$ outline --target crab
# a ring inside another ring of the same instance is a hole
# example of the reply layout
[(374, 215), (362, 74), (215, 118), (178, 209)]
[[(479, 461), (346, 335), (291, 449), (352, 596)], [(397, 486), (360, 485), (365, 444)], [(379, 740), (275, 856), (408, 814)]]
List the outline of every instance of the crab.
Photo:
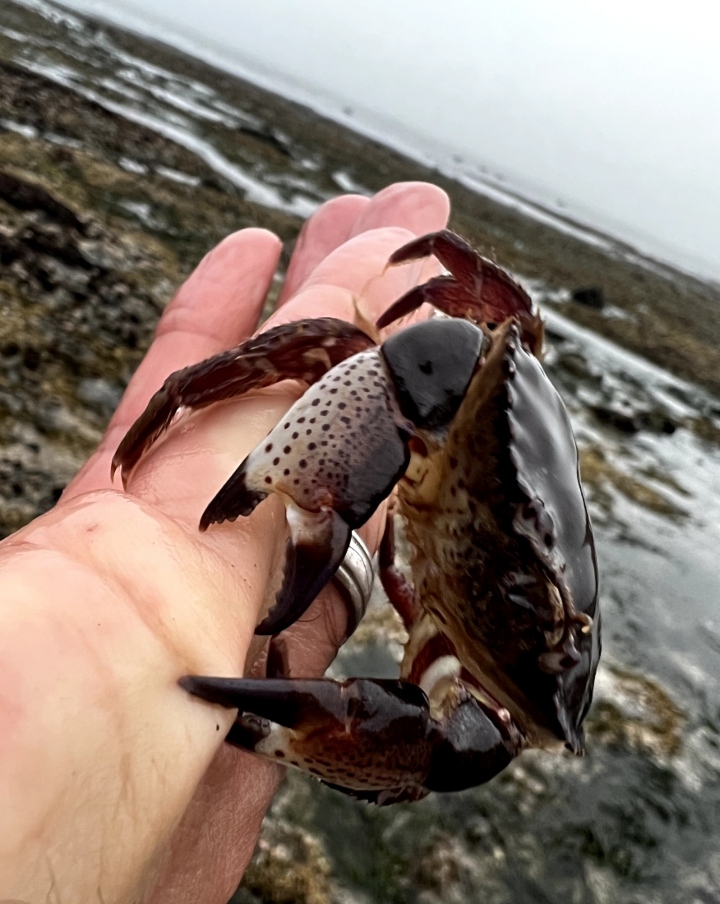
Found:
[(378, 805), (420, 799), (430, 792), (462, 790), (492, 779), (525, 748), (566, 748), (578, 755), (584, 752), (583, 720), (589, 708), (600, 649), (597, 565), (592, 530), (579, 476), (577, 448), (565, 406), (540, 365), (544, 327), (527, 293), (510, 276), (447, 229), (416, 239), (391, 255), (391, 266), (434, 255), (448, 272), (403, 295), (378, 321), (378, 330), (429, 302), (445, 315), (408, 326), (380, 344), (361, 327), (331, 318), (298, 321), (271, 329), (233, 349), (171, 375), (121, 443), (114, 460), (124, 480), (181, 409), (203, 407), (285, 379), (304, 380), (309, 389), (221, 487), (200, 518), (200, 529), (249, 515), (271, 493), (279, 494), (286, 506), (289, 534), (282, 584), (273, 606), (255, 630), (282, 651), (276, 636), (300, 618), (343, 561), (351, 536), (394, 491), (412, 553), (410, 581), (396, 565), (392, 516), (380, 549), (379, 565), (384, 587), (410, 633), (398, 680), (288, 678), (281, 655), (269, 655), (268, 678), (183, 677), (181, 686), (204, 700), (239, 710), (226, 741), (261, 756), (303, 769), (334, 788)]

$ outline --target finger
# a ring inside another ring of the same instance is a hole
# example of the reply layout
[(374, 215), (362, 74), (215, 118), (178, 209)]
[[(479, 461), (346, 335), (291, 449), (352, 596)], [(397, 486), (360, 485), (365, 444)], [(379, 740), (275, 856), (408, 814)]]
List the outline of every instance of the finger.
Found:
[(273, 277), (281, 249), (280, 240), (272, 233), (259, 229), (246, 229), (229, 236), (205, 256), (196, 269), (181, 287), (160, 320), (153, 343), (130, 385), (113, 420), (130, 424), (144, 408), (149, 398), (169, 373), (237, 344), (254, 330)]
[(366, 231), (386, 226), (395, 226), (404, 228), (417, 236), (441, 230), (446, 227), (450, 211), (450, 201), (448, 195), (441, 189), (434, 185), (423, 182), (404, 182), (391, 185), (377, 193), (356, 219), (351, 235), (354, 236)]
[(351, 236), (356, 221), (363, 211), (370, 203), (370, 199), (359, 195), (346, 195), (334, 198), (321, 206), (304, 225), (298, 237), (278, 302), (278, 308), (295, 294), (315, 268), (324, 258)]
[(231, 898), (254, 851), (262, 820), (283, 775), (283, 770), (274, 764), (228, 745), (222, 745), (201, 782), (173, 837), (167, 856), (158, 871), (153, 890), (147, 899), (147, 904), (188, 904), (200, 901), (227, 901)]
[(112, 454), (129, 427), (144, 409), (149, 399), (170, 373), (238, 343), (254, 330), (276, 268), (281, 248), (280, 239), (266, 230), (246, 229), (229, 236), (205, 257), (181, 288), (162, 316), (152, 345), (131, 381), (98, 449), (65, 490), (64, 497), (110, 485), (109, 464)]
[[(445, 228), (449, 216), (450, 204), (447, 194), (436, 186), (422, 182), (395, 183), (380, 191), (371, 200), (356, 196), (352, 204), (341, 206), (340, 202), (347, 199), (336, 199), (323, 206), (307, 224), (308, 232), (302, 243), (298, 268), (294, 273), (291, 285), (287, 281), (281, 297), (283, 305), (295, 293), (299, 292), (311, 282), (315, 283), (315, 271), (318, 266), (322, 266), (333, 251), (341, 245), (340, 241), (331, 241), (343, 236), (342, 241), (357, 236), (366, 231), (392, 226), (407, 229), (414, 237)], [(342, 220), (333, 227), (332, 219), (336, 213)], [(354, 213), (354, 218), (351, 223), (350, 216)], [(314, 248), (315, 240), (319, 245)]]
[(404, 228), (386, 227), (361, 233), (340, 246), (319, 264), (305, 282), (301, 290), (268, 320), (267, 327), (308, 317), (332, 316), (351, 321), (356, 319), (356, 304), (360, 305), (362, 315), (373, 321), (396, 299), (411, 287), (437, 273), (439, 265), (434, 261), (419, 261), (407, 267), (386, 268), (387, 261), (392, 253), (413, 238), (415, 234)]
[[(180, 901), (207, 900), (208, 885), (221, 890), (216, 899), (225, 901), (236, 887), (254, 849), (263, 816), (283, 775), (277, 765), (227, 745), (222, 745), (203, 779), (173, 838), (168, 858), (160, 871), (155, 889), (147, 904), (176, 904)], [(305, 618), (285, 633), (291, 676), (321, 677), (335, 657), (345, 629), (345, 611), (335, 589), (326, 589), (316, 601)], [(264, 664), (256, 674), (264, 675)]]

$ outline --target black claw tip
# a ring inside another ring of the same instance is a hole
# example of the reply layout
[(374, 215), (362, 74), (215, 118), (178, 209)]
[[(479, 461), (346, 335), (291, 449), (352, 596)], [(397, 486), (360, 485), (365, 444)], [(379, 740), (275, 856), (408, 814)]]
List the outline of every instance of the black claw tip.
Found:
[(246, 483), (246, 471), (247, 459), (245, 459), (210, 502), (200, 518), (199, 529), (204, 532), (212, 523), (234, 522), (240, 516), (249, 516), (260, 502), (267, 498), (267, 493), (249, 488)]
[(230, 709), (238, 708), (238, 703), (236, 703), (238, 679), (205, 677), (201, 676), (183, 676), (178, 680), (178, 684), (189, 693), (211, 703), (218, 704)]
[(318, 518), (317, 535), (312, 542), (296, 544), (291, 538), (287, 543), (285, 568), (282, 587), (277, 595), (275, 604), (254, 631), (259, 635), (270, 635), (277, 634), (289, 627), (301, 617), (330, 580), (341, 563), (349, 545), (351, 529), (337, 513), (331, 511)]
[(193, 676), (183, 676), (178, 680), (178, 684), (185, 690), (192, 694), (195, 694), (196, 678)]

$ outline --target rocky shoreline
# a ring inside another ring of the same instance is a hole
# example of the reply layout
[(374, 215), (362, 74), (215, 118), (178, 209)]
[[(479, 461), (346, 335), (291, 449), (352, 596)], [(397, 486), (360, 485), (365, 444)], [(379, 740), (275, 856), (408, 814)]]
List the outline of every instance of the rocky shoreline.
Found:
[[(445, 176), (291, 102), (155, 42), (89, 21), (70, 27), (6, 0), (0, 0), (0, 536), (7, 535), (51, 506), (98, 439), (127, 382), (144, 353), (163, 307), (203, 254), (229, 232), (252, 224), (274, 230), (284, 242), (281, 268), (286, 265), (305, 210), (346, 189), (373, 192), (396, 180), (425, 179), (443, 186), (453, 200), (452, 227), (525, 281), (548, 311), (590, 329), (712, 394), (720, 394), (720, 288), (640, 257), (616, 244), (606, 251), (477, 194)], [(475, 815), (462, 814), (463, 832), (447, 831), (463, 805), (427, 802), (412, 811), (429, 836), (416, 841), (428, 857), (395, 852), (382, 834), (395, 832), (391, 819), (292, 776), (277, 799), (237, 902), (440, 901), (448, 887), (458, 890), (454, 900), (470, 900), (481, 879), (487, 901), (507, 901), (502, 855), (519, 843), (533, 875), (544, 857), (522, 833), (520, 818), (535, 807), (539, 826), (554, 774), (529, 756), (521, 766), (472, 798)], [(647, 394), (639, 376), (609, 380), (567, 333), (552, 327), (548, 369), (576, 414), (582, 408), (581, 456), (596, 524), (610, 537), (630, 531), (616, 509), (659, 518), (672, 525), (683, 521), (686, 489), (645, 460), (653, 440), (687, 427), (701, 442), (719, 443), (720, 401), (680, 384), (663, 396)], [(610, 694), (596, 706), (592, 733), (612, 775), (617, 751), (668, 759), (679, 750), (681, 716), (658, 683), (615, 669)], [(138, 58), (149, 62), (148, 84), (157, 97), (176, 87), (213, 100), (198, 116), (198, 138), (245, 173), (242, 179), (163, 127), (151, 97), (127, 76), (135, 96), (133, 116), (124, 115), (117, 97), (118, 70), (103, 62), (109, 40), (128, 75)], [(330, 857), (319, 835), (307, 830), (307, 812), (319, 824), (346, 819), (362, 833), (378, 862), (374, 887), (356, 873), (355, 852), (338, 847)], [(388, 630), (388, 610), (378, 610), (344, 654), (363, 656)], [(607, 839), (576, 842), (590, 864), (602, 842), (610, 850), (624, 822), (607, 820)], [(505, 804), (511, 827), (499, 828), (492, 815), (496, 798)], [(627, 441), (639, 435), (649, 441), (635, 461), (627, 452)], [(92, 96), (92, 80), (109, 84), (105, 95)], [(482, 867), (468, 862), (467, 850), (483, 853)], [(578, 892), (573, 901), (608, 900)]]
[[(276, 231), (284, 241), (286, 262), (302, 219), (296, 213), (255, 202), (188, 149), (57, 82), (5, 59), (12, 49), (0, 35), (0, 367), (0, 440), (5, 450), (0, 463), (0, 530), (7, 534), (50, 505), (91, 447), (151, 338), (156, 319), (177, 286), (209, 248), (234, 229), (256, 224)], [(153, 42), (109, 30), (118, 47), (138, 41), (156, 65), (182, 65), (187, 77), (220, 83), (225, 95), (245, 110), (253, 124), (223, 136), (270, 183), (282, 172), (290, 184), (301, 170), (307, 184), (309, 167), (318, 201), (340, 191), (339, 177), (370, 192), (398, 179), (431, 179), (446, 189), (454, 200), (452, 226), (536, 288), (540, 302), (711, 391), (720, 391), (720, 289), (671, 270), (614, 256), (484, 198), (370, 140), (346, 130), (306, 109)], [(605, 300), (603, 308), (571, 301), (572, 293), (589, 286)], [(2, 6), (24, 20), (35, 15), (11, 3)], [(698, 427), (714, 438), (714, 426), (707, 422)]]

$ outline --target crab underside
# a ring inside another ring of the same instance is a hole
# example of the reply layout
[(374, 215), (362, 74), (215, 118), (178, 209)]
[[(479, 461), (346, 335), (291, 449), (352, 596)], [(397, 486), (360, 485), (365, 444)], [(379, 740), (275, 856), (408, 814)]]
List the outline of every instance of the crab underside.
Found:
[[(544, 330), (527, 294), (513, 279), (450, 231), (416, 239), (391, 256), (392, 265), (434, 254), (450, 273), (409, 291), (377, 323), (381, 329), (428, 301), (448, 316), (407, 327), (378, 346), (360, 328), (328, 317), (278, 326), (227, 352), (171, 375), (125, 438), (113, 459), (125, 479), (181, 408), (199, 408), (286, 379), (303, 380), (310, 388), (228, 479), (202, 515), (199, 528), (249, 515), (271, 492), (286, 500), (289, 535), (282, 588), (256, 633), (272, 635), (271, 673), (266, 679), (186, 677), (180, 683), (194, 695), (239, 711), (227, 742), (305, 770), (330, 785), (362, 799), (384, 804), (474, 786), (499, 773), (523, 748), (565, 746), (577, 754), (583, 753), (582, 723), (589, 706), (600, 649), (597, 570), (592, 531), (579, 478), (577, 452), (566, 409), (538, 363)], [(343, 561), (352, 530), (362, 525), (397, 486), (398, 505), (413, 550), (412, 583), (395, 566), (391, 518), (380, 553), (380, 572), (389, 597), (405, 621), (410, 635), (398, 680), (288, 678), (279, 634), (300, 618)]]

